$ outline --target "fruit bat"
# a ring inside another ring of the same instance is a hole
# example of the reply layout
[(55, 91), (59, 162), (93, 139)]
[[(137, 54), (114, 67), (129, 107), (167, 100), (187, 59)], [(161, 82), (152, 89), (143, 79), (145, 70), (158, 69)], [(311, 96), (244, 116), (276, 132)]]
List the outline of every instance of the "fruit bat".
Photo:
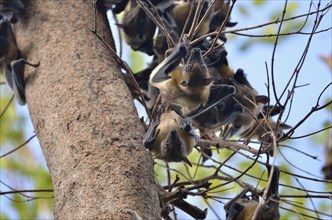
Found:
[[(158, 35), (157, 33), (156, 41), (154, 47), (154, 53), (156, 57), (160, 60), (164, 60), (166, 51), (167, 51), (169, 47), (169, 43), (168, 43), (165, 35), (163, 31), (159, 30)], [(172, 38), (173, 42), (179, 42), (179, 35), (176, 31), (176, 24), (175, 27), (171, 25), (168, 21), (168, 20), (163, 17), (161, 17), (161, 21), (163, 22), (166, 29), (166, 30), (171, 38)]]
[(227, 70), (223, 73), (226, 73), (222, 77), (221, 81), (227, 84), (233, 85), (236, 89), (236, 91), (233, 100), (229, 102), (233, 105), (239, 105), (243, 108), (242, 112), (238, 114), (236, 118), (230, 124), (229, 130), (225, 133), (228, 138), (238, 134), (242, 133), (248, 129), (255, 123), (255, 119), (260, 112), (263, 106), (267, 101), (267, 97), (258, 95), (258, 92), (251, 86), (244, 73), (243, 69), (238, 69), (235, 74), (231, 71)]
[(129, 46), (130, 45), (132, 49), (136, 51), (138, 50), (145, 53), (149, 55), (153, 55), (153, 38), (156, 28), (156, 26), (153, 21), (149, 18), (141, 7), (137, 4), (136, 0), (130, 0), (127, 4), (125, 8), (122, 23), (117, 25), (122, 28), (125, 34), (125, 39)]
[(0, 22), (0, 68), (2, 73), (5, 77), (7, 83), (13, 91), (17, 100), (18, 100), (19, 104), (23, 105), (26, 103), (25, 94), (24, 65), (26, 64), (35, 67), (36, 67), (40, 64), (32, 64), (23, 59), (17, 46), (16, 39), (11, 27), (11, 20), (6, 20), (3, 16)]
[[(250, 190), (245, 188), (241, 193), (234, 198), (225, 205), (224, 208), (226, 212), (226, 220), (251, 220), (253, 217), (259, 203), (259, 200), (264, 198), (254, 195), (250, 196), (246, 195)], [(275, 166), (274, 171), (272, 177), (271, 184), (267, 194), (267, 198), (260, 207), (257, 214), (256, 219), (259, 220), (277, 220), (280, 218), (279, 209), (279, 203), (272, 200), (279, 200), (279, 194), (278, 190), (280, 171), (279, 167)], [(267, 164), (268, 173), (270, 174), (271, 166)]]
[[(169, 23), (176, 31), (180, 35), (185, 27), (185, 23), (186, 23), (188, 19), (188, 25), (187, 25), (184, 33), (188, 33), (190, 28), (193, 22), (195, 12), (190, 17), (190, 11), (192, 6), (195, 5), (193, 1), (175, 0), (165, 0), (160, 3), (156, 6), (159, 12)], [(211, 11), (203, 22), (202, 26), (200, 28), (196, 34), (195, 37), (201, 36), (209, 32), (209, 27), (212, 11)], [(202, 9), (199, 14), (199, 21), (201, 20), (206, 12), (210, 5), (210, 1), (205, 0)], [(196, 6), (197, 8), (197, 3)]]
[[(230, 2), (231, 1), (226, 2), (226, 4), (224, 0), (217, 0), (214, 5), (214, 9), (212, 14), (209, 28), (209, 32), (211, 32), (218, 31), (218, 30), (226, 18), (227, 13), (228, 13)], [(224, 30), (225, 28), (226, 27), (233, 27), (238, 23), (236, 22), (231, 22), (230, 19), (228, 19), (225, 24)], [(222, 34), (218, 37), (224, 42), (228, 41), (227, 40), (225, 34)]]
[(165, 58), (152, 72), (150, 76), (150, 84), (160, 90), (161, 96), (173, 106), (173, 109), (177, 111), (181, 116), (193, 117), (202, 113), (210, 108), (224, 98), (234, 94), (235, 90), (233, 86), (220, 85), (212, 86), (212, 78), (211, 78), (207, 67), (202, 56), (201, 50), (198, 48), (193, 48), (188, 59), (186, 60), (184, 65), (181, 64), (181, 59), (185, 57), (187, 53), (187, 45), (184, 43), (179, 43), (173, 50), (168, 57)]
[(193, 127), (191, 122), (188, 118), (183, 118), (173, 111), (169, 111), (162, 114), (158, 113), (157, 119), (151, 122), (148, 130), (143, 139), (143, 143), (145, 147), (151, 151), (157, 158), (169, 162), (178, 162), (182, 161), (186, 163), (191, 166), (191, 164), (187, 157), (192, 151), (192, 150), (197, 144), (200, 137), (199, 131)]

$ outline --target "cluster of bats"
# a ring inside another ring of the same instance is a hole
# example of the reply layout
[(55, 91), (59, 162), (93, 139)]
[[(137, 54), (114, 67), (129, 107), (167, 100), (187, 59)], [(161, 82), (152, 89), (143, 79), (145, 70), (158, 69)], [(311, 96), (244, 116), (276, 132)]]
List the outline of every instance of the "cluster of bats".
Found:
[[(123, 31), (126, 43), (134, 50), (153, 56), (153, 60), (147, 68), (135, 75), (135, 79), (140, 88), (140, 92), (133, 92), (134, 96), (146, 105), (152, 118), (143, 141), (145, 146), (159, 159), (169, 162), (184, 162), (191, 166), (188, 156), (198, 144), (200, 139), (211, 139), (216, 137), (216, 132), (220, 132), (218, 138), (228, 139), (234, 136), (247, 140), (257, 138), (264, 147), (260, 152), (272, 155), (274, 139), (283, 138), (283, 130), (291, 127), (287, 125), (275, 122), (272, 117), (280, 113), (282, 109), (277, 106), (268, 105), (269, 101), (267, 96), (261, 95), (254, 89), (247, 79), (243, 69), (233, 70), (228, 63), (225, 45), (227, 40), (222, 31), (237, 24), (230, 21), (230, 3), (222, 0), (102, 0), (101, 3), (116, 14), (123, 12), (123, 18), (117, 25)], [(17, 45), (15, 34), (12, 27), (19, 19), (25, 7), (21, 0), (0, 0), (0, 67), (7, 83), (13, 91), (18, 102), (22, 105), (26, 103), (25, 92), (24, 64), (36, 67), (40, 65), (27, 62), (23, 57)], [(279, 197), (278, 190), (280, 169), (275, 166), (272, 173), (272, 180), (266, 197), (262, 201), (262, 195), (258, 195), (246, 189), (224, 206), (228, 219), (251, 219), (255, 214), (257, 219), (279, 219)], [(331, 173), (332, 163), (324, 169)], [(267, 171), (271, 174), (271, 167), (267, 164)], [(212, 155), (212, 151), (204, 151), (207, 155)]]
[(224, 45), (227, 40), (224, 34), (218, 34), (227, 27), (234, 27), (236, 23), (230, 21), (228, 13), (231, 4), (222, 0), (216, 1), (202, 0), (198, 1), (168, 0), (137, 1), (133, 0), (105, 0), (106, 4), (110, 7), (115, 14), (123, 12), (123, 17), (117, 26), (123, 30), (125, 40), (132, 49), (153, 56), (153, 60), (147, 68), (135, 74), (135, 78), (144, 96), (145, 102), (153, 117), (144, 139), (144, 144), (157, 158), (170, 162), (176, 162), (183, 161), (190, 164), (187, 158), (201, 137), (212, 137), (218, 130), (222, 139), (228, 139), (235, 136), (247, 139), (254, 137), (258, 138), (266, 148), (262, 150), (271, 154), (272, 133), (278, 138), (282, 137), (284, 129), (290, 129), (288, 125), (274, 122), (271, 117), (281, 112), (281, 107), (268, 105), (269, 101), (267, 96), (261, 95), (254, 89), (247, 79), (243, 69), (232, 70), (227, 59), (227, 52)]
[[(199, 142), (200, 138), (214, 138), (216, 130), (221, 133), (220, 138), (227, 139), (236, 136), (249, 139), (255, 136), (266, 147), (265, 153), (272, 154), (273, 150), (267, 146), (272, 146), (273, 138), (269, 133), (274, 133), (275, 138), (281, 138), (283, 134), (283, 129), (290, 129), (288, 125), (280, 123), (277, 130), (277, 123), (272, 120), (272, 116), (279, 114), (282, 108), (268, 105), (268, 97), (259, 94), (252, 86), (247, 79), (243, 69), (232, 70), (227, 60), (227, 52), (224, 45), (227, 40), (224, 34), (215, 34), (227, 27), (232, 27), (237, 24), (230, 21), (228, 14), (230, 3), (222, 0), (216, 1), (203, 0), (199, 1), (165, 0), (138, 1), (134, 0), (110, 0), (106, 2), (115, 14), (123, 12), (123, 17), (117, 26), (123, 30), (125, 41), (134, 50), (153, 56), (153, 60), (147, 68), (134, 75), (144, 97), (134, 96), (138, 98), (144, 99), (144, 103), (153, 116), (143, 140), (144, 146), (150, 150), (156, 158), (169, 162), (184, 162), (191, 166), (188, 156)], [(280, 172), (278, 167), (274, 167), (270, 188), (265, 198), (246, 189), (224, 206), (227, 219), (252, 219), (257, 208), (256, 219), (279, 219), (279, 198), (278, 189)], [(271, 167), (267, 166), (270, 174)]]

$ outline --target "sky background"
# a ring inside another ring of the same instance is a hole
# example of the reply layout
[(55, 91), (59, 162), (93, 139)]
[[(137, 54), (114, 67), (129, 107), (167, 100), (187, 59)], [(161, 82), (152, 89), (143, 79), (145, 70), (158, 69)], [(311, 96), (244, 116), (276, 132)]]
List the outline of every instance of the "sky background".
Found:
[[(324, 87), (331, 81), (331, 70), (328, 69), (327, 65), (320, 60), (319, 55), (332, 55), (331, 30), (330, 31), (315, 35), (311, 43), (306, 60), (301, 70), (298, 85), (309, 85), (296, 89), (291, 114), (286, 124), (294, 125), (306, 115), (315, 104), (318, 96)], [(226, 45), (229, 62), (233, 69), (241, 68), (244, 69), (251, 84), (261, 95), (267, 95), (266, 85), (266, 73), (265, 62), (267, 62), (270, 70), (272, 51), (272, 44), (255, 44), (247, 50), (241, 51), (240, 49), (247, 37), (235, 36), (234, 38), (229, 34), (229, 40)], [(278, 44), (275, 60), (275, 71), (277, 90), (279, 94), (293, 72), (301, 56), (308, 39), (309, 35), (293, 35)], [(251, 1), (239, 0), (236, 4), (231, 20), (239, 23), (233, 29), (244, 27), (253, 26), (270, 21), (270, 15), (278, 10), (280, 13), (283, 7), (284, 1), (269, 1), (266, 5), (259, 8), (253, 6)], [(318, 176), (322, 177), (321, 169), (324, 158), (323, 149), (323, 145), (314, 141), (312, 137), (292, 141), (287, 143), (305, 152), (318, 157), (321, 161), (315, 160), (289, 149), (282, 150), (289, 160), (297, 166), (310, 172)], [(303, 125), (296, 130), (294, 136), (298, 136), (310, 133), (321, 129), (324, 122), (332, 120), (331, 114), (324, 110), (313, 114)], [(25, 133), (26, 139), (34, 134), (34, 129), (29, 118), (27, 106), (20, 106), (16, 103), (18, 112), (26, 118)], [(40, 162), (46, 166), (45, 161), (38, 143), (38, 139), (33, 139), (27, 146), (32, 150)], [(307, 189), (318, 190), (324, 190), (324, 185), (316, 182), (303, 180), (302, 182)], [(299, 7), (295, 14), (302, 14), (308, 12), (309, 1), (289, 1), (299, 3)], [(328, 28), (332, 26), (332, 15), (330, 11), (323, 20), (320, 29)], [(244, 6), (252, 15), (248, 17), (243, 16), (238, 9)], [(0, 204), (2, 208), (9, 206), (6, 197), (0, 196)], [(324, 94), (322, 99), (323, 101), (332, 96), (331, 87)], [(293, 171), (299, 174), (307, 176), (307, 174), (293, 168)], [(246, 33), (261, 33), (261, 30), (254, 30)], [(312, 26), (313, 19), (305, 30), (308, 31)], [(128, 60), (128, 50), (124, 55), (124, 60)], [(330, 1), (322, 1), (323, 6)], [(7, 178), (1, 174), (1, 179)], [(48, 219), (51, 216), (43, 216)], [(272, 98), (271, 103), (275, 103)]]

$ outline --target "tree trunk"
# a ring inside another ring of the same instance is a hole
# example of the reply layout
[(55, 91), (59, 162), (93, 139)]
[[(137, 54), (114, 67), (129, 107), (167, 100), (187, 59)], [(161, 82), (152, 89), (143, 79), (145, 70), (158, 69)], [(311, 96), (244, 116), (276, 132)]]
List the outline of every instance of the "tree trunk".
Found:
[[(125, 84), (119, 77), (120, 71), (115, 59), (107, 48), (90, 32), (88, 28), (94, 28), (94, 13), (92, 1), (82, 0), (60, 1), (50, 0), (31, 0), (27, 2), (26, 15), (16, 26), (16, 32), (18, 44), (24, 55), (28, 57), (28, 61), (33, 63), (40, 62), (40, 66), (34, 70), (31, 66), (25, 69), (27, 78), (26, 95), (32, 121), (36, 130), (52, 178), (55, 198), (54, 214), (56, 219), (128, 219), (136, 213), (144, 219), (158, 219), (160, 211), (158, 195), (153, 173), (153, 162), (150, 154), (142, 145), (143, 127), (140, 122), (129, 91)], [(97, 14), (98, 32), (112, 45), (114, 45), (105, 14)]]

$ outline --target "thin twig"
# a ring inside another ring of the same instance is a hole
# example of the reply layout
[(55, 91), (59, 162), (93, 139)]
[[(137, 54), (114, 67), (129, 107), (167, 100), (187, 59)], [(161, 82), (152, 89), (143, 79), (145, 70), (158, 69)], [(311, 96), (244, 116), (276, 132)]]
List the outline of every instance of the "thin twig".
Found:
[(35, 137), (36, 137), (36, 134), (35, 134), (30, 137), (30, 138), (20, 145), (12, 150), (0, 156), (0, 159), (7, 156), (12, 153), (18, 150), (24, 146), (28, 143)]

